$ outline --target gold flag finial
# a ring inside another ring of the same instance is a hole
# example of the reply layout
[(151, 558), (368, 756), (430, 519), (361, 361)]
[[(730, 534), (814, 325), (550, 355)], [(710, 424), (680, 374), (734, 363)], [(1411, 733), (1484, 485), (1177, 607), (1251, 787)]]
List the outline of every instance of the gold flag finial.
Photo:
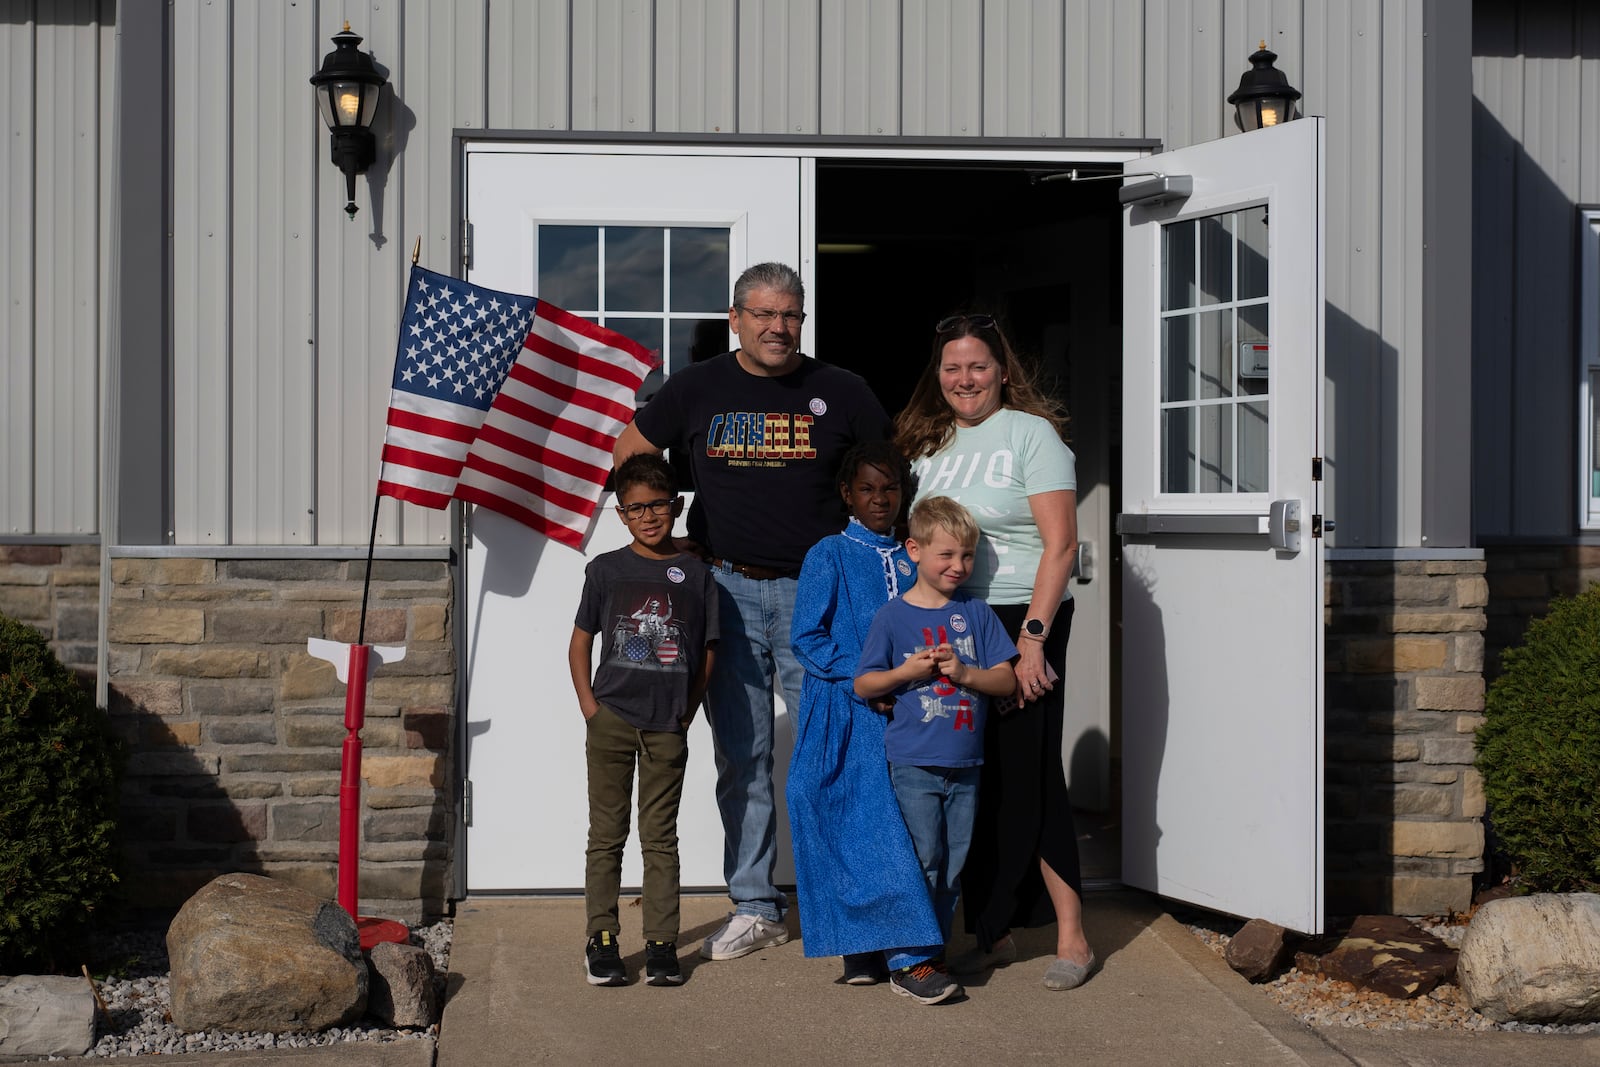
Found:
[(421, 239), (420, 234), (416, 239), (411, 260), (413, 266), (417, 265), (420, 257)]

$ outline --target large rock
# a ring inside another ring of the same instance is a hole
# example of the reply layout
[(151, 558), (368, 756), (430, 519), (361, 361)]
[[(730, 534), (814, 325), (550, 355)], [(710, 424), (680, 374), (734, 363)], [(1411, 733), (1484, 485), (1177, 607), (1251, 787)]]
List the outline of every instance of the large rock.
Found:
[(86, 979), (61, 976), (20, 975), (13, 977), (0, 977), (0, 1057), (76, 1057), (84, 1055), (94, 1043), (94, 997)]
[(1492, 1020), (1566, 1024), (1600, 1020), (1600, 894), (1580, 893), (1572, 894), (1544, 894), (1490, 901), (1475, 913), (1462, 943), (1457, 981), (1474, 1009)]
[(1399, 916), (1359, 916), (1351, 925), (1349, 931), (1337, 946), (1320, 958), (1317, 969), (1328, 976), (1349, 982), (1357, 987), (1400, 999), (1413, 998), (1427, 993), (1455, 973), (1457, 961), (1457, 952), (1440, 939)]
[(1224, 958), (1234, 970), (1252, 982), (1265, 982), (1276, 976), (1284, 967), (1293, 949), (1293, 943), (1287, 929), (1258, 917), (1249, 921), (1230, 939)]
[(369, 977), (354, 920), (336, 904), (263, 876), (229, 873), (212, 880), (185, 903), (168, 930), (167, 942), (171, 971), (171, 1012), (174, 1023), (188, 1032), (210, 1029), (281, 1032), (304, 1030), (316, 1031), (354, 1022), (364, 1014), (368, 998)]
[(390, 1028), (426, 1028), (435, 1021), (437, 1002), (434, 965), (429, 954), (420, 947), (380, 941), (368, 954), (372, 981), (367, 1013)]

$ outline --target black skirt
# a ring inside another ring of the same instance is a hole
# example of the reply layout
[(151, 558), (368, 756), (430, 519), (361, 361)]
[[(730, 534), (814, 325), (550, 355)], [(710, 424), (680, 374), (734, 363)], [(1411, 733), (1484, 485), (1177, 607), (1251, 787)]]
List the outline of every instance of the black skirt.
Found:
[[(1059, 608), (1045, 643), (1046, 659), (1062, 677), (1050, 693), (1004, 715), (989, 713), (985, 731), (984, 758), (976, 825), (961, 883), (966, 926), (986, 952), (1011, 929), (1041, 926), (1056, 920), (1039, 866), (1041, 858), (1078, 894), (1082, 894), (1078, 847), (1062, 760), (1064, 697), (1068, 683), (1063, 667), (1075, 602), (1068, 600)], [(1027, 613), (1027, 605), (991, 605), (1010, 634), (1018, 633)]]

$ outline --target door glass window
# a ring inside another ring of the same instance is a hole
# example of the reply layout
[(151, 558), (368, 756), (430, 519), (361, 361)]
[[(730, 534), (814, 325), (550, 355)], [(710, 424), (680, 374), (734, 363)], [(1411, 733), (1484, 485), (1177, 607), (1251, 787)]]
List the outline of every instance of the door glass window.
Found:
[(636, 400), (641, 405), (656, 393), (665, 375), (730, 347), (727, 319), (730, 279), (730, 230), (725, 227), (539, 225), (537, 229), (537, 296), (616, 331), (662, 354), (663, 365), (643, 381)]
[(1160, 365), (1161, 492), (1181, 494), (1267, 493), (1269, 463), (1270, 353), (1267, 216), (1265, 205), (1167, 224), (1162, 230), (1162, 317)]

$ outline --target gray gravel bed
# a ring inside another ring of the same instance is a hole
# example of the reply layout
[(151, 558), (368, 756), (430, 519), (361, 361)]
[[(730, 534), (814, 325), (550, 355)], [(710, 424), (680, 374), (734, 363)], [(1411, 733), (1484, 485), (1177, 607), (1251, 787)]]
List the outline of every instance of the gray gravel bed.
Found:
[[(97, 1058), (325, 1046), (352, 1042), (437, 1041), (438, 1023), (424, 1029), (389, 1029), (368, 1018), (355, 1025), (326, 1031), (286, 1033), (204, 1031), (191, 1034), (178, 1029), (170, 1020), (170, 979), (164, 927), (119, 932), (108, 942), (103, 958), (124, 961), (116, 975), (94, 983), (110, 1014), (109, 1027), (104, 1017), (97, 1018), (98, 1040), (84, 1058)], [(442, 1005), (453, 929), (453, 921), (446, 919), (431, 924), (412, 926), (410, 943), (425, 949), (433, 959)]]

